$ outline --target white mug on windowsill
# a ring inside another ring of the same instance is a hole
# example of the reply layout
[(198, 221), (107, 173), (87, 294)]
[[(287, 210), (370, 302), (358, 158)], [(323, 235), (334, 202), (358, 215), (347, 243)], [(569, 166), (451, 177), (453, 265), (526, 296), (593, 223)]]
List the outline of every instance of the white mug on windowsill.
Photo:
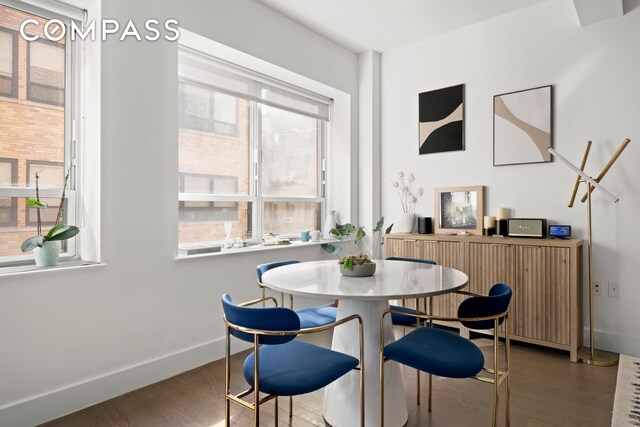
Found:
[(314, 230), (310, 232), (311, 238), (312, 241), (316, 242), (320, 240), (320, 231), (318, 230)]

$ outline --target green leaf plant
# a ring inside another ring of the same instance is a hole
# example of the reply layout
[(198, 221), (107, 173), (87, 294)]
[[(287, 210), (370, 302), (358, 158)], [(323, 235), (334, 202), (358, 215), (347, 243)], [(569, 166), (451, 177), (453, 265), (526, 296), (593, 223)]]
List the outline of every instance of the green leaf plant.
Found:
[[(339, 263), (349, 270), (353, 270), (354, 265), (372, 264), (370, 257), (362, 252), (362, 241), (366, 235), (365, 227), (357, 227), (349, 222), (344, 224), (336, 224), (335, 228), (331, 228), (329, 234), (343, 243), (341, 245), (323, 244), (322, 248), (328, 253), (336, 255), (339, 259)], [(381, 247), (384, 242), (381, 234), (384, 226), (384, 217), (381, 217), (377, 222), (373, 230), (375, 247)], [(344, 249), (344, 245), (350, 246), (352, 250), (348, 254), (341, 257), (340, 254)], [(389, 234), (393, 226), (393, 223), (385, 230), (384, 234)]]
[(61, 224), (63, 217), (63, 209), (66, 191), (67, 187), (71, 168), (69, 168), (65, 176), (63, 189), (54, 227), (49, 230), (44, 236), (42, 233), (42, 226), (40, 209), (44, 209), (49, 208), (47, 204), (40, 201), (39, 188), (39, 176), (37, 171), (35, 175), (36, 185), (36, 198), (27, 200), (27, 206), (37, 208), (37, 235), (29, 238), (24, 241), (21, 246), (21, 251), (26, 252), (34, 249), (37, 247), (42, 247), (47, 241), (60, 241), (69, 239), (77, 235), (80, 231), (78, 227), (71, 225)]

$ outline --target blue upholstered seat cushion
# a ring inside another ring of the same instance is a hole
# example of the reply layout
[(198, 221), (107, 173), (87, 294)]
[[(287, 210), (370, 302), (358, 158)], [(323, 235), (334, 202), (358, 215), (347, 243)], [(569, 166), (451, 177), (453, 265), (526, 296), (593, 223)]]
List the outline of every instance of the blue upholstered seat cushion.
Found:
[(454, 378), (465, 378), (474, 376), (481, 370), (484, 364), (484, 356), (478, 347), (470, 341), (454, 333), (441, 329), (424, 327), (417, 329), (395, 342), (385, 346), (385, 357), (425, 372), (440, 376)]
[[(402, 326), (411, 326), (416, 325), (417, 318), (408, 315), (396, 313), (391, 312), (391, 316), (393, 325)], [(406, 313), (410, 313), (417, 314), (418, 312), (414, 309), (402, 307), (400, 306), (392, 305), (389, 307), (393, 310), (401, 311)]]
[(296, 310), (300, 320), (300, 325), (301, 329), (322, 326), (336, 321), (337, 308), (332, 306), (327, 306), (323, 307), (312, 307)]
[[(290, 396), (308, 393), (322, 388), (347, 373), (358, 365), (358, 359), (351, 356), (307, 343), (297, 339), (288, 343), (280, 345), (264, 345), (259, 348), (259, 387), (261, 392), (281, 396)], [(243, 371), (246, 381), (252, 386), (254, 381), (254, 353), (251, 353), (244, 362)]]

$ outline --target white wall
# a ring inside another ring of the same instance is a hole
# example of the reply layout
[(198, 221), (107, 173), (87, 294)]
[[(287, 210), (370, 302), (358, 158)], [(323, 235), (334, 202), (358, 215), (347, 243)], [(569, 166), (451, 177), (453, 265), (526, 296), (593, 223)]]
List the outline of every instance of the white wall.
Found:
[[(637, 6), (625, 16), (580, 28), (572, 0), (548, 2), (506, 15), (440, 37), (383, 54), (382, 61), (382, 210), (391, 223), (398, 218), (401, 208), (390, 182), (398, 170), (413, 170), (418, 184), (426, 188), (416, 210), (425, 217), (434, 215), (432, 188), (463, 185), (486, 185), (487, 213), (494, 215), (498, 207), (510, 207), (514, 217), (548, 218), (551, 222), (571, 224), (577, 237), (585, 237), (586, 209), (582, 203), (569, 210), (567, 204), (575, 176), (558, 161), (545, 164), (492, 167), (493, 95), (554, 84), (554, 147), (576, 163), (581, 160), (586, 140), (594, 141), (586, 171), (595, 176), (626, 136), (633, 141), (602, 183), (622, 199), (616, 205), (596, 193), (594, 200), (595, 280), (620, 282), (620, 298), (598, 297), (596, 303), (596, 347), (640, 355), (638, 266), (640, 262), (640, 228), (637, 224), (640, 201), (638, 162), (640, 158), (640, 94), (638, 42), (640, 38), (640, 10)], [(461, 83), (465, 83), (465, 151), (418, 156), (418, 93)]]
[[(219, 298), (226, 291), (240, 301), (258, 296), (254, 268), (259, 263), (288, 258), (308, 260), (326, 257), (318, 246), (303, 250), (283, 249), (275, 251), (174, 261), (177, 244), (177, 102), (177, 43), (122, 41), (113, 38), (102, 45), (102, 160), (101, 255), (107, 266), (0, 278), (0, 426), (33, 425), (222, 357), (223, 324)], [(135, 2), (124, 0), (103, 1), (102, 17), (117, 19), (122, 23), (134, 18), (140, 29), (147, 18), (178, 18), (180, 26), (350, 94), (352, 123), (339, 123), (342, 128), (350, 127), (352, 142), (357, 138), (358, 56), (272, 11), (258, 2), (247, 0), (211, 0)], [(355, 198), (348, 182), (336, 187), (336, 198), (350, 204)]]

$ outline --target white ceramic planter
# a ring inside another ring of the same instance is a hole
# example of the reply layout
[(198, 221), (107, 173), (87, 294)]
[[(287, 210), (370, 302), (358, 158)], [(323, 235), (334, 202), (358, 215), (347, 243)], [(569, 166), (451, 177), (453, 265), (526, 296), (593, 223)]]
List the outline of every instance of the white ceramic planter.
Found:
[(400, 217), (394, 224), (392, 229), (392, 233), (409, 233), (413, 232), (415, 226), (417, 215), (414, 213), (403, 213)]
[(37, 247), (33, 249), (33, 253), (35, 258), (36, 265), (40, 267), (55, 266), (58, 262), (61, 246), (61, 241), (49, 241), (44, 243), (42, 247)]

